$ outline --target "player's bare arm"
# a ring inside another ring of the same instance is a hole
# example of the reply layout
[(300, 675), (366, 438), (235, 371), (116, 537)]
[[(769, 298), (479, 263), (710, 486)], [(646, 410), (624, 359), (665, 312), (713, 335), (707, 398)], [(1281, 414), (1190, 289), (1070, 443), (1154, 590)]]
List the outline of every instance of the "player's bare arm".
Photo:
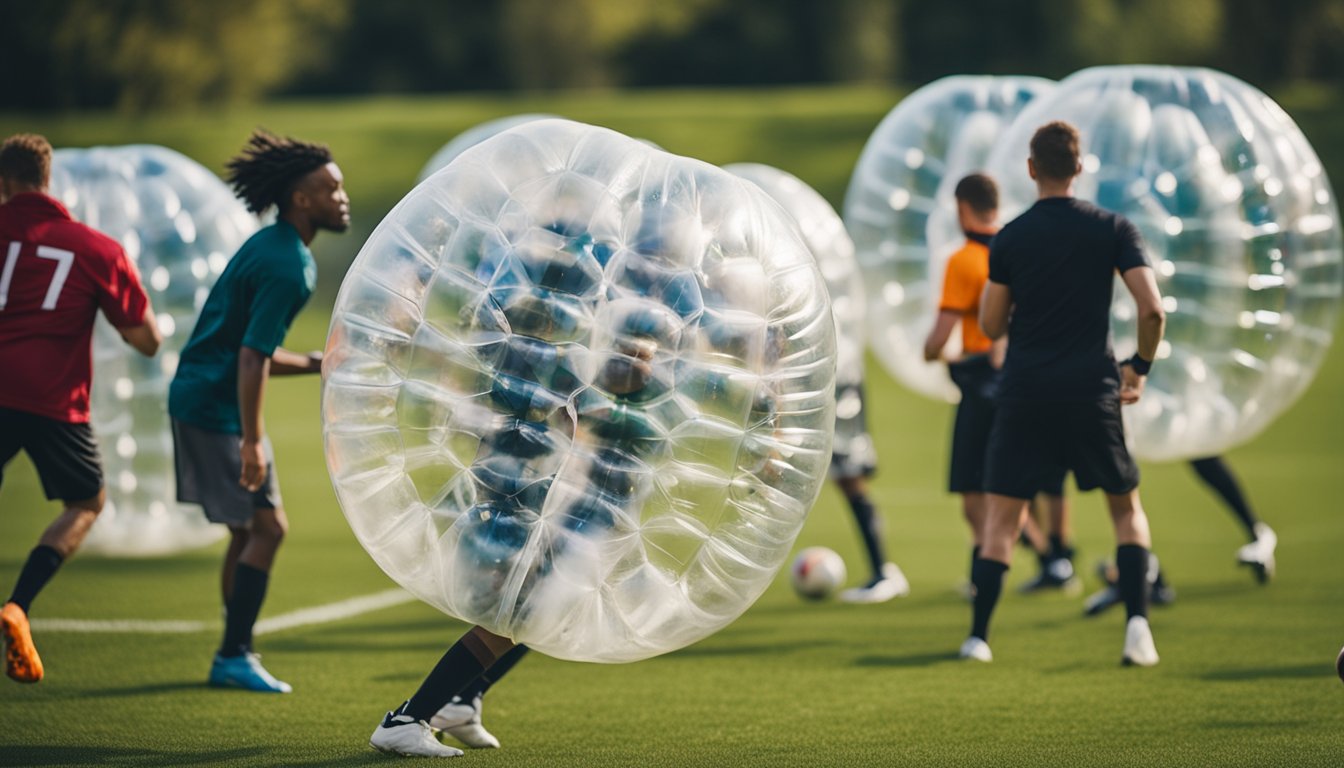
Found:
[(151, 306), (146, 305), (143, 321), (139, 325), (116, 329), (127, 344), (146, 357), (151, 357), (156, 354), (162, 342), (162, 336), (157, 324), (157, 318)]
[(273, 376), (279, 376), (320, 373), (323, 356), (322, 351), (315, 351), (304, 354), (295, 352), (281, 348), (276, 348), (272, 354), (270, 360), (269, 374)]
[(244, 346), (240, 349), (238, 365), (238, 393), (243, 437), (240, 447), (242, 470), (239, 483), (252, 492), (260, 488), (266, 477), (266, 460), (261, 441), (263, 436), (262, 409), (265, 382), (269, 372), (271, 359), (257, 350)]
[(1131, 404), (1138, 401), (1142, 394), (1148, 367), (1154, 360), (1165, 329), (1165, 313), (1161, 304), (1161, 298), (1153, 270), (1147, 266), (1131, 268), (1122, 273), (1122, 278), (1136, 305), (1138, 347), (1136, 355), (1139, 360), (1132, 359), (1121, 363), (1122, 385), (1120, 395), (1122, 404)]
[(925, 341), (924, 348), (924, 360), (933, 361), (940, 359), (944, 348), (952, 333), (961, 319), (960, 313), (941, 309), (935, 319), (934, 325)]
[(992, 281), (987, 282), (981, 301), (979, 318), (981, 327), (987, 337), (993, 340), (998, 340), (1006, 336), (1008, 329), (1012, 305), (1012, 291), (1006, 284), (997, 283)]

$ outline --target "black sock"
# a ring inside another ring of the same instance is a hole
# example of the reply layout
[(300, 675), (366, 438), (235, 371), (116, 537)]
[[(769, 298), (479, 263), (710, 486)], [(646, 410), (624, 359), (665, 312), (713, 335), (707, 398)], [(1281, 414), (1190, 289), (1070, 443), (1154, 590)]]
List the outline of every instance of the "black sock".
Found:
[(970, 573), (970, 577), (972, 581), (972, 586), (974, 583), (974, 569), (975, 563), (979, 558), (981, 547), (978, 545), (972, 546), (970, 563), (971, 567)]
[(1071, 550), (1064, 545), (1062, 538), (1059, 534), (1050, 534), (1049, 539), (1049, 543), (1050, 555), (1052, 559), (1065, 558), (1071, 558), (1072, 554)]
[(1243, 526), (1252, 541), (1256, 538), (1254, 527), (1259, 521), (1243, 495), (1240, 485), (1228, 466), (1221, 458), (1217, 456), (1190, 461), (1190, 464), (1200, 478), (1218, 494), (1225, 504)]
[(987, 641), (988, 637), (988, 627), (990, 619), (1000, 595), (1005, 574), (1009, 566), (1003, 563), (977, 557), (972, 566), (972, 583), (976, 591), (974, 602), (971, 636)]
[(504, 677), (527, 653), (529, 649), (524, 645), (519, 645), (502, 656), (488, 669), (483, 672), (457, 695), (461, 701), (469, 703), (478, 696), (483, 696), (492, 685)]
[(1148, 582), (1149, 552), (1145, 547), (1132, 544), (1119, 545), (1116, 550), (1117, 584), (1121, 598), (1125, 602), (1127, 618), (1147, 615), (1149, 580)]
[(846, 497), (852, 512), (864, 544), (874, 578), (880, 578), (883, 565), (886, 561), (881, 542), (880, 520), (872, 503), (865, 494)]
[(12, 593), (9, 600), (19, 606), (26, 614), (33, 600), (49, 581), (62, 564), (64, 559), (58, 551), (49, 546), (39, 545), (31, 551)]
[(415, 694), (403, 705), (398, 714), (406, 715), (417, 721), (429, 721), (431, 717), (494, 664), (483, 664), (478, 657), (478, 652), (471, 649), (463, 638), (453, 645), (441, 658), (431, 671)]
[(268, 582), (268, 572), (243, 563), (238, 563), (235, 570), (232, 596), (227, 607), (224, 636), (218, 654), (225, 657), (237, 657), (251, 650), (253, 627), (258, 617), (266, 593)]

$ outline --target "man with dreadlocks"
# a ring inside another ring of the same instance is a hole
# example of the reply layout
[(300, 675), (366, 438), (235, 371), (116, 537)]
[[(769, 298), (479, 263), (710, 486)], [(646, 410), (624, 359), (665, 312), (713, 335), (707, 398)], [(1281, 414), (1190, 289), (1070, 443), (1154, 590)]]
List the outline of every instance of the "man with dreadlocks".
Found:
[(263, 431), (262, 404), (267, 376), (320, 372), (322, 353), (298, 354), (279, 348), (289, 327), (314, 290), (317, 268), (308, 247), (318, 231), (344, 232), (349, 226), (349, 205), (341, 172), (326, 146), (275, 136), (257, 129), (240, 155), (228, 162), (228, 181), (249, 210), (259, 215), (276, 206), (277, 221), (249, 238), (229, 263), (208, 296), (193, 333), (183, 350), (169, 394), (169, 412), (172, 418), (179, 501), (203, 505), (207, 520), (229, 526), (231, 537), (221, 577), (225, 614), (224, 637), (209, 674), (210, 685), (264, 692), (288, 693), (292, 687), (266, 672), (252, 648), (252, 631), (265, 596), (269, 571), (287, 528), (275, 473), (272, 448)]

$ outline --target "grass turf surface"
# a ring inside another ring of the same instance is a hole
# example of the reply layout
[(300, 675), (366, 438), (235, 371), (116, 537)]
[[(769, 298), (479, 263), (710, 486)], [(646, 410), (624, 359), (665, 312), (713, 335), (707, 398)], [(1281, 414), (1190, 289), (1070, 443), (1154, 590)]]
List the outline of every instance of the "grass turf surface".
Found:
[[(488, 696), (485, 722), (505, 743), (502, 752), (469, 752), (463, 764), (530, 765), (1125, 765), (1337, 765), (1344, 761), (1344, 690), (1331, 668), (1344, 636), (1344, 531), (1335, 500), (1344, 457), (1344, 352), (1336, 348), (1307, 395), (1267, 432), (1230, 456), (1260, 513), (1280, 534), (1280, 578), (1265, 588), (1232, 564), (1240, 530), (1183, 465), (1144, 465), (1144, 491), (1159, 554), (1179, 597), (1175, 605), (1152, 611), (1162, 664), (1151, 670), (1120, 669), (1121, 611), (1083, 620), (1078, 597), (1015, 594), (1035, 565), (1021, 554), (993, 625), (994, 664), (969, 666), (953, 658), (969, 622), (969, 607), (953, 593), (966, 570), (966, 536), (956, 501), (942, 492), (951, 409), (910, 396), (870, 365), (871, 416), (883, 467), (872, 490), (887, 526), (888, 548), (913, 582), (912, 596), (880, 606), (800, 603), (782, 578), (737, 623), (689, 649), (638, 664), (609, 667), (530, 657)], [(49, 676), (37, 687), (0, 683), (0, 765), (359, 765), (385, 762), (365, 741), (383, 710), (403, 700), (464, 626), (416, 602), (329, 624), (288, 630), (258, 639), (267, 665), (297, 690), (276, 698), (207, 689), (203, 683), (217, 635), (37, 634)], [(322, 288), (286, 343), (295, 350), (320, 347), (340, 270), (433, 151), (461, 128), (500, 114), (540, 110), (604, 124), (712, 162), (761, 161), (795, 172), (837, 203), (863, 140), (897, 95), (880, 89), (568, 96), (549, 98), (390, 99), (273, 104), (246, 111), (125, 118), (96, 114), (37, 119), (0, 114), (0, 132), (41, 129), (59, 145), (145, 141), (170, 145), (217, 169), (253, 124), (331, 142), (348, 176), (358, 227), (343, 239), (324, 235), (316, 242)], [(334, 501), (321, 455), (316, 379), (273, 380), (266, 410), (293, 529), (276, 566), (264, 617), (386, 589), (390, 584), (355, 542)], [(158, 560), (74, 559), (33, 605), (36, 618), (218, 620), (218, 546)], [(10, 464), (0, 496), (0, 589), (7, 590), (51, 514), (25, 457)], [(837, 491), (827, 487), (798, 542), (837, 548), (858, 581), (864, 570), (856, 533)], [(1339, 103), (1310, 94), (1295, 111), (1330, 169), (1340, 168)], [(1080, 569), (1111, 553), (1110, 536), (1100, 496), (1074, 496)]]

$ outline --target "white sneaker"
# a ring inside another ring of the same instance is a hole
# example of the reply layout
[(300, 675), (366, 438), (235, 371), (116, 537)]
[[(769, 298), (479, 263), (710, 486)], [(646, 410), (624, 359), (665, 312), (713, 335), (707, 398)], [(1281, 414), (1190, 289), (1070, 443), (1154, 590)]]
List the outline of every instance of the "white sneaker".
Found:
[(410, 717), (389, 712), (371, 736), (369, 745), (381, 752), (406, 756), (441, 757), (448, 758), (462, 756), (464, 751), (440, 744), (427, 722), (414, 720)]
[(843, 602), (852, 603), (879, 603), (888, 601), (894, 598), (907, 596), (910, 591), (910, 585), (900, 568), (894, 563), (887, 562), (882, 566), (880, 578), (862, 587), (856, 587), (843, 591), (838, 598)]
[(1254, 528), (1256, 536), (1255, 540), (1239, 548), (1237, 552), (1237, 559), (1239, 563), (1253, 568), (1259, 581), (1263, 583), (1267, 582), (1274, 576), (1275, 568), (1275, 552), (1277, 541), (1277, 537), (1274, 531), (1267, 525), (1263, 523), (1257, 523)]
[(1129, 619), (1126, 631), (1122, 664), (1126, 666), (1137, 666), (1150, 667), (1156, 665), (1159, 659), (1152, 636), (1150, 626), (1146, 618), (1141, 616), (1134, 616)]
[(958, 654), (960, 658), (984, 662), (992, 662), (993, 658), (991, 650), (986, 641), (980, 638), (972, 636), (967, 638), (963, 643)]
[(456, 697), (442, 708), (432, 717), (429, 723), (431, 727), (444, 732), (471, 748), (499, 748), (500, 744), (497, 738), (484, 728), (481, 721), (482, 698), (476, 695), (470, 703), (466, 703)]

